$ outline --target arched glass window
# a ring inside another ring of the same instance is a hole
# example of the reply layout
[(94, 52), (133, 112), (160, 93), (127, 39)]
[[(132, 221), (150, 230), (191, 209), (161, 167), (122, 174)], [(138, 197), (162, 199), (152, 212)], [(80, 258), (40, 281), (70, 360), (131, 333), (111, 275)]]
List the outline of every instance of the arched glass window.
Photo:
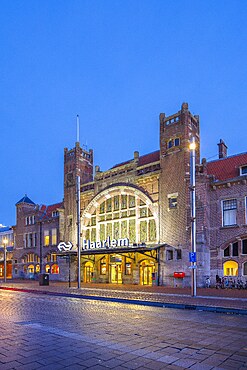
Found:
[(53, 264), (51, 268), (51, 273), (54, 274), (59, 274), (59, 266), (57, 264)]
[(47, 264), (45, 267), (45, 269), (46, 273), (50, 273), (50, 265)]
[(224, 263), (224, 276), (237, 276), (238, 274), (238, 266), (237, 262), (233, 261), (228, 261)]

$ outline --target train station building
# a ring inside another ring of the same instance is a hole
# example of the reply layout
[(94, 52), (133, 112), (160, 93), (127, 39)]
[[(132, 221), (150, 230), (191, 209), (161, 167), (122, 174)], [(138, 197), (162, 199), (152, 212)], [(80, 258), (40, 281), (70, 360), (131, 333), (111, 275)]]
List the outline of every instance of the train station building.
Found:
[[(77, 279), (78, 223), (78, 210), (77, 179), (80, 178), (80, 221), (81, 281), (118, 284), (127, 284), (181, 286), (189, 286), (191, 282), (191, 192), (190, 179), (191, 161), (190, 141), (194, 136), (196, 147), (195, 165), (196, 177), (196, 224), (197, 276), (198, 286), (204, 285), (206, 276), (211, 276), (212, 282), (216, 275), (247, 278), (247, 218), (246, 214), (247, 202), (247, 153), (227, 157), (227, 145), (221, 139), (218, 145), (219, 159), (209, 162), (200, 158), (200, 125), (199, 116), (191, 114), (187, 103), (183, 103), (180, 110), (168, 117), (162, 112), (159, 117), (159, 150), (146, 154), (135, 151), (132, 158), (120, 163), (105, 171), (101, 171), (100, 166), (94, 166), (93, 151), (82, 148), (78, 141), (72, 149), (64, 148), (64, 201), (56, 205), (56, 214), (59, 218), (56, 222), (52, 215), (53, 208), (47, 208), (47, 218), (44, 222), (42, 232), (39, 225), (40, 247), (45, 236), (40, 233), (57, 228), (57, 244), (51, 245), (47, 257), (55, 258), (57, 269), (54, 277), (58, 280)], [(25, 225), (23, 220), (22, 231), (18, 233), (18, 260), (27, 254), (27, 244), (22, 244), (24, 229), (31, 225)], [(30, 210), (22, 216), (24, 220), (31, 215), (36, 206), (32, 204), (25, 208)], [(19, 210), (24, 205), (17, 202), (17, 226)], [(57, 247), (58, 242), (63, 242), (64, 250)], [(40, 257), (37, 249), (37, 262)]]

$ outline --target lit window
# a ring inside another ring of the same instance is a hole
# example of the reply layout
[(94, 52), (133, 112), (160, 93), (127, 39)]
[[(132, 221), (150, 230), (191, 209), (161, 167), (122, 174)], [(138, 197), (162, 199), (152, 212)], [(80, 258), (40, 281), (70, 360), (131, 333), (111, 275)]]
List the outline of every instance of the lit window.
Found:
[(49, 245), (49, 230), (45, 230), (44, 233), (44, 245), (47, 246)]
[(224, 263), (224, 276), (237, 276), (238, 274), (238, 266), (237, 262), (233, 261), (228, 261)]
[(132, 264), (130, 263), (126, 263), (125, 266), (125, 275), (131, 275), (132, 273)]
[(106, 261), (105, 257), (101, 259), (100, 262), (100, 274), (102, 275), (106, 275)]
[(229, 199), (231, 200), (227, 200), (223, 201), (223, 226), (227, 226), (236, 225), (237, 204), (237, 200), (235, 199)]
[(46, 273), (50, 273), (50, 265), (47, 264), (45, 267), (45, 269)]
[[(57, 243), (57, 229), (53, 228), (52, 231), (52, 245), (56, 245)], [(49, 245), (49, 242), (48, 243)]]
[(59, 274), (59, 266), (57, 264), (53, 264), (55, 265), (52, 265), (51, 269), (51, 273), (54, 274)]

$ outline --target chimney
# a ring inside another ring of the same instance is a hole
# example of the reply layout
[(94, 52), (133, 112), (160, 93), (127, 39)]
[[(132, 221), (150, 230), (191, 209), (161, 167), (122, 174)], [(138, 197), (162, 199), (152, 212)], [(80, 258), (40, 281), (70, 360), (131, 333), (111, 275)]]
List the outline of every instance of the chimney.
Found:
[(227, 156), (227, 147), (225, 143), (222, 139), (219, 140), (221, 141), (217, 144), (219, 148), (219, 159), (224, 158), (228, 157)]
[(138, 151), (134, 151), (134, 160), (137, 161), (139, 160), (139, 152)]

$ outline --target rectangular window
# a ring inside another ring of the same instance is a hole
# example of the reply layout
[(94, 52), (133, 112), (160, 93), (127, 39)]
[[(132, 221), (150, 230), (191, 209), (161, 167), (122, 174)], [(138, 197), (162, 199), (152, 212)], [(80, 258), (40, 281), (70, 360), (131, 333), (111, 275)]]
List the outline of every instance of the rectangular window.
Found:
[(33, 245), (32, 246), (33, 241), (33, 237), (32, 233), (29, 233), (28, 236), (28, 246), (30, 249)]
[(223, 210), (223, 226), (227, 226), (236, 225), (237, 204), (237, 200), (235, 199), (229, 199), (231, 200), (226, 200), (222, 202)]
[(37, 234), (35, 233), (33, 233), (33, 246), (36, 247), (37, 245)]
[(247, 197), (245, 197), (245, 222), (247, 225)]
[(126, 263), (125, 266), (125, 275), (131, 275), (132, 273), (132, 267), (131, 263)]
[(100, 262), (100, 274), (102, 275), (106, 275), (107, 270), (106, 267), (106, 259), (105, 257), (101, 259)]
[(119, 210), (119, 196), (114, 196), (114, 209), (115, 211)]
[(230, 255), (230, 246), (229, 246), (225, 248), (224, 251), (224, 257), (229, 257)]
[(247, 239), (243, 239), (245, 240), (242, 240), (242, 254), (247, 254)]
[(49, 230), (44, 230), (44, 246), (48, 246), (49, 244)]
[(126, 209), (127, 207), (127, 195), (122, 195), (121, 198), (121, 207), (122, 209)]
[(53, 228), (52, 231), (52, 245), (56, 245), (57, 243), (57, 229)]
[(173, 260), (173, 251), (171, 250), (167, 250), (167, 260)]
[(177, 197), (170, 197), (169, 200), (169, 209), (177, 208)]
[(238, 256), (238, 242), (236, 242), (232, 244), (232, 256)]
[(247, 165), (240, 167), (240, 175), (246, 175), (247, 173)]
[(177, 260), (181, 260), (182, 258), (182, 251), (183, 250), (179, 249), (177, 251)]

